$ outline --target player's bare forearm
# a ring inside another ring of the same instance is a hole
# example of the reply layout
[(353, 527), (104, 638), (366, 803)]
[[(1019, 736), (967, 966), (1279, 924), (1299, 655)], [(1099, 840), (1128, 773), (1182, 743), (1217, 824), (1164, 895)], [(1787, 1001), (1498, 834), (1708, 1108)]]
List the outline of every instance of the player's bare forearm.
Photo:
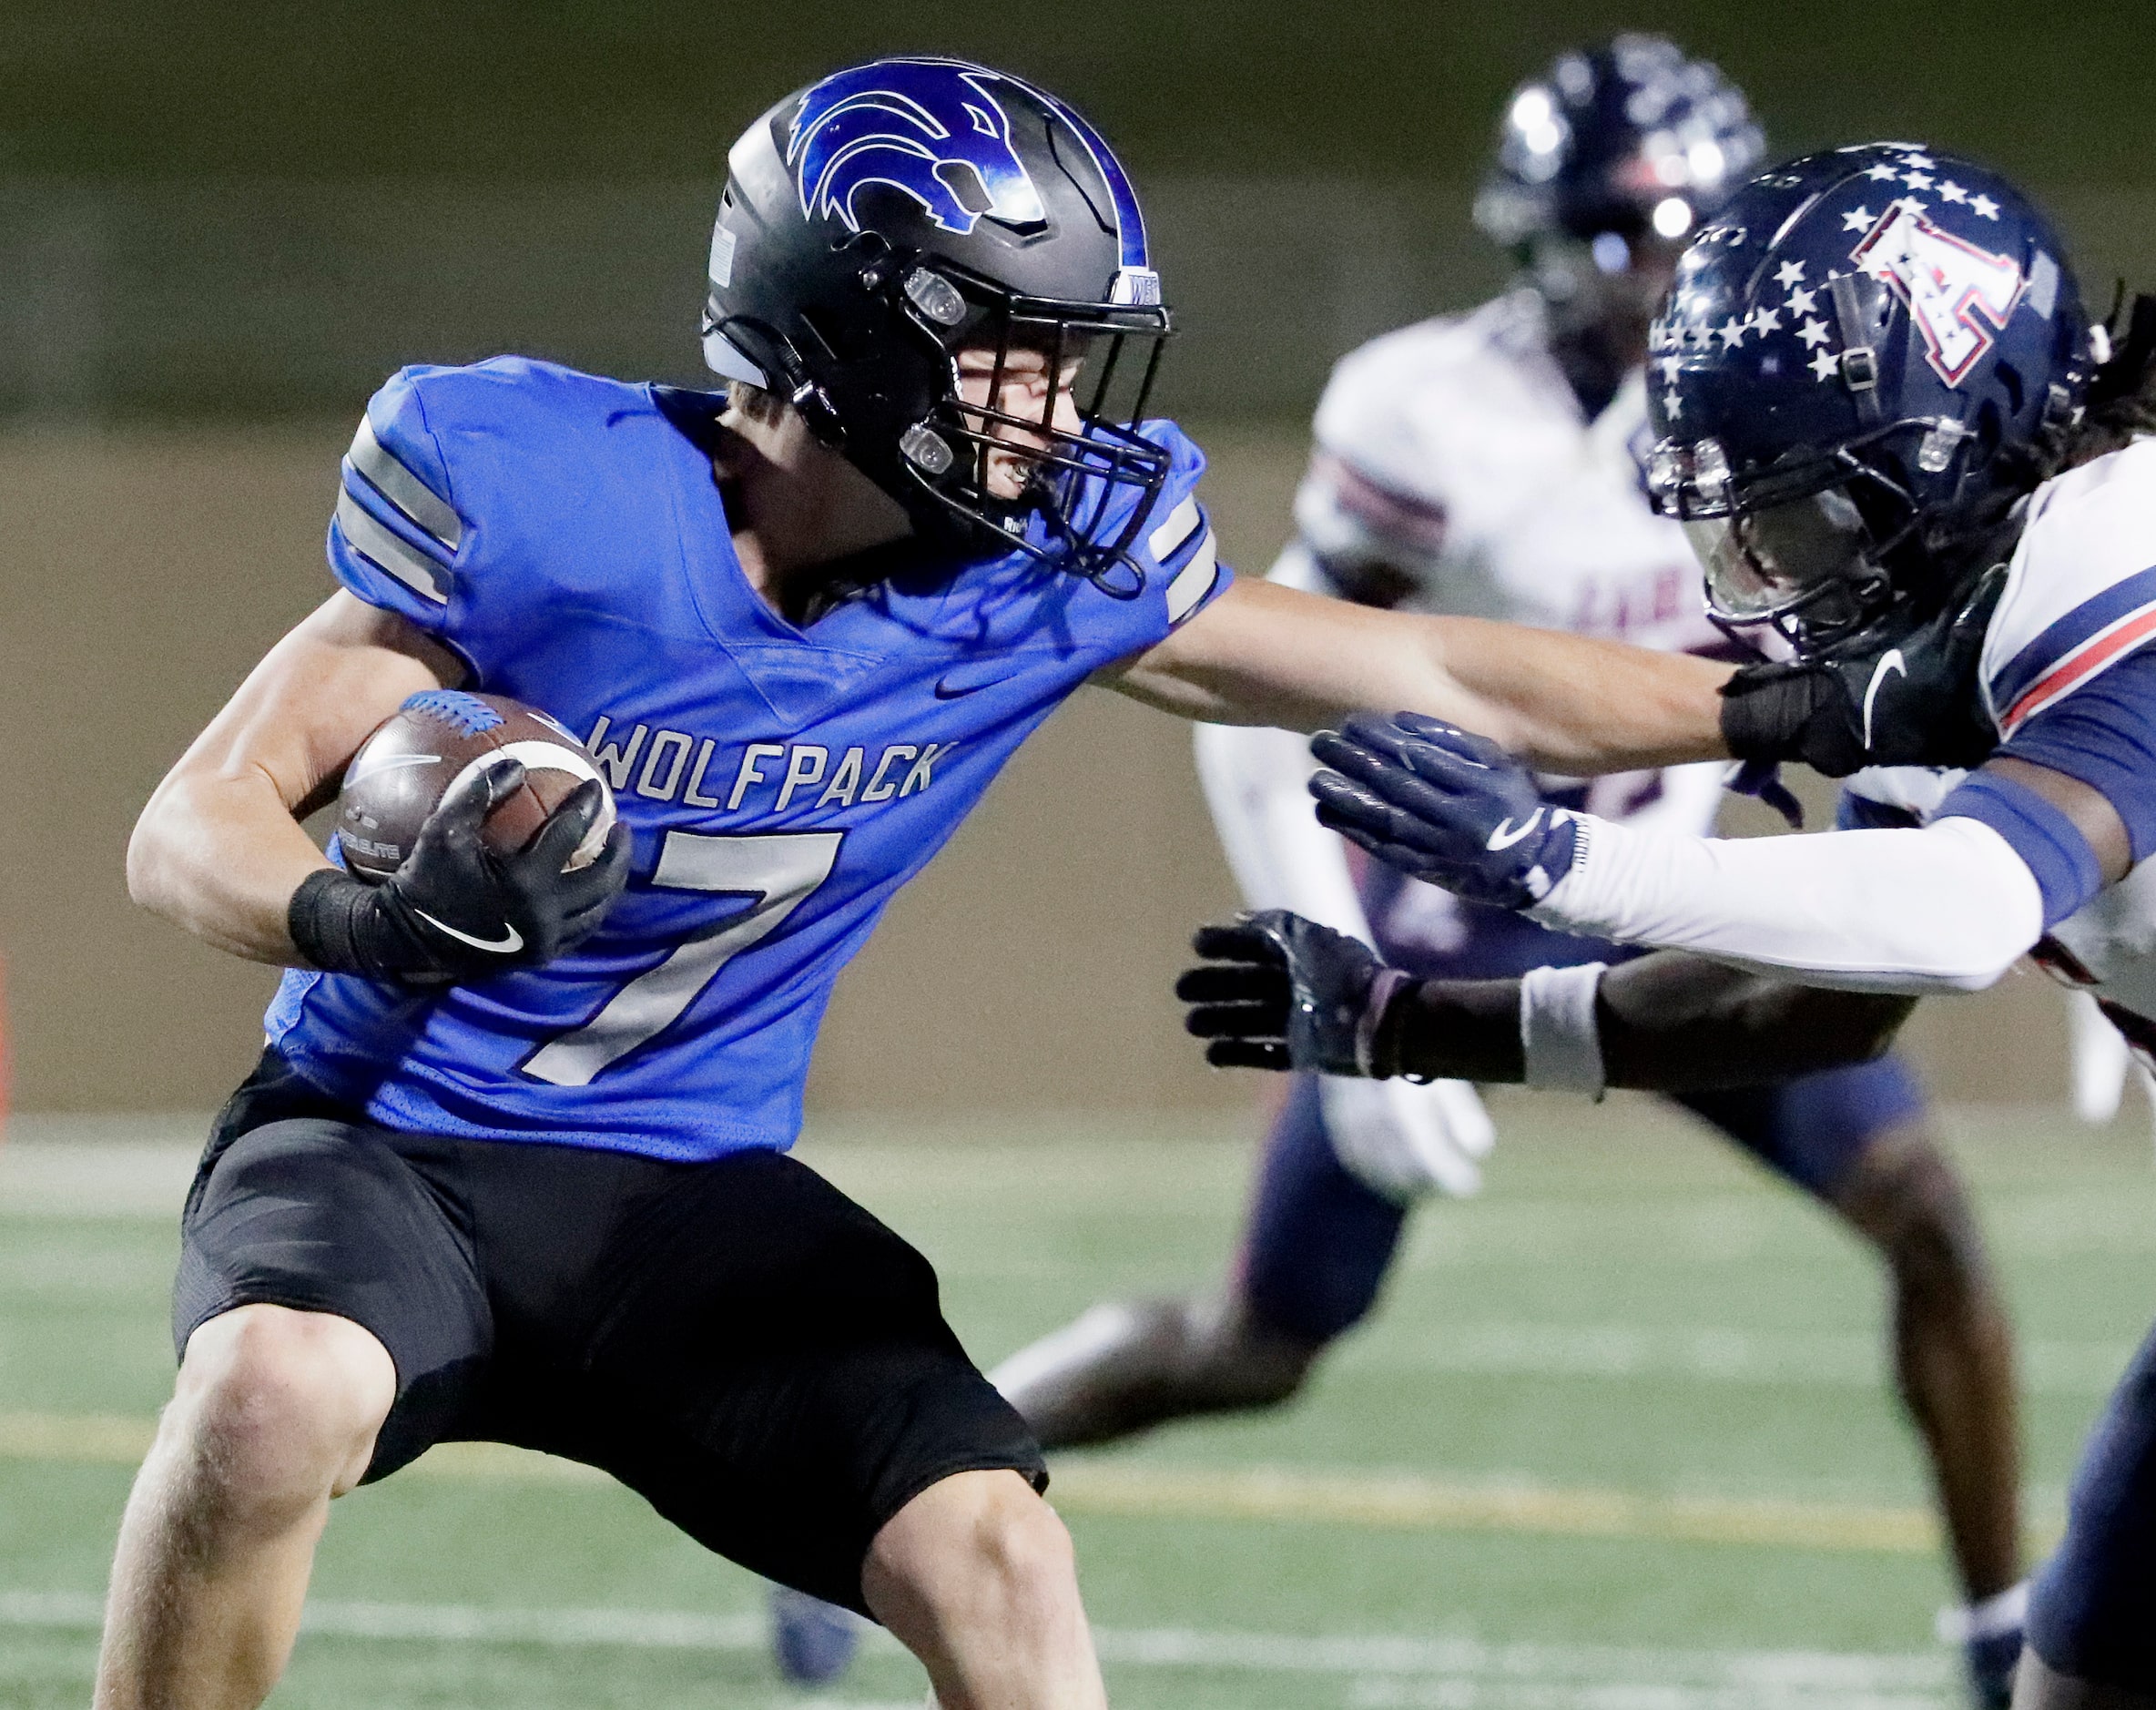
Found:
[(1871, 1060), (1887, 1049), (1917, 1001), (1912, 996), (1819, 989), (1677, 952), (1663, 952), (1614, 968), (1601, 982), (1597, 1010), (1605, 1070), (1612, 1085), (1642, 1089), (1688, 1091), (1757, 1084)]
[(1719, 689), (1732, 667), (1689, 656), (1663, 654), (1559, 632), (1480, 620), (1380, 611), (1244, 579), (1156, 647), (1103, 677), (1111, 687), (1153, 706), (1202, 721), (1315, 730), (1359, 710), (1420, 711), (1484, 734), (1539, 767), (1577, 776), (1724, 757)]
[[(1596, 1006), (1601, 1051), (1609, 1085), (1679, 1093), (1758, 1084), (1873, 1059), (1886, 1049), (1917, 1001), (1913, 998), (1810, 988), (1677, 952), (1663, 952), (1619, 965), (1602, 979)], [(1436, 981), (1422, 982), (1399, 1000), (1409, 1008), (1397, 1022), (1400, 1062), (1410, 1074), (1492, 1084), (1518, 1083), (1523, 1076), (1518, 981)]]
[(134, 901), (223, 952), (255, 961), (289, 966), (298, 960), (285, 923), (292, 892), (325, 859), (298, 821), (329, 798), (347, 762), (373, 728), (412, 693), (457, 682), (463, 672), (453, 656), (398, 618), (340, 593), (274, 646), (159, 785), (137, 821), (127, 852), (127, 884)]

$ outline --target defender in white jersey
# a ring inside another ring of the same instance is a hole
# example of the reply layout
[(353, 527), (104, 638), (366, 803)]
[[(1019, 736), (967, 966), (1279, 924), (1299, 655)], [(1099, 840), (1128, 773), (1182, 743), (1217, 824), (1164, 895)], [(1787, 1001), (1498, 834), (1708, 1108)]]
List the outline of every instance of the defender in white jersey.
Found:
[[(1663, 651), (1727, 652), (1698, 596), (1698, 568), (1680, 523), (1656, 514), (1645, 495), (1647, 328), (1688, 233), (1758, 158), (1763, 145), (1736, 90), (1668, 44), (1632, 37), (1562, 59), (1512, 97), (1497, 172), (1477, 203), (1478, 222), (1517, 251), (1523, 273), (1517, 288), (1464, 316), (1428, 321), (1377, 339), (1339, 363), (1316, 413), (1314, 456), (1295, 504), (1297, 535), (1273, 569), (1273, 580), (1362, 604), (1497, 619), (1629, 641)], [(1013, 1358), (993, 1375), (1047, 1446), (1104, 1440), (1175, 1417), (1278, 1401), (1295, 1390), (1327, 1345), (1371, 1310), (1417, 1195), (1472, 1192), (1493, 1132), (1470, 1084), (1302, 1075), (1277, 1116), (1235, 1272), (1218, 1298), (1107, 1306)], [(2010, 1340), (1964, 1195), (1928, 1129), (1921, 1093), (1903, 1063), (1893, 1059), (1683, 1092), (1678, 1102), (1843, 1217), (1877, 1249), (1891, 1277), (1901, 1389), (1932, 1459), (1960, 1581), (1970, 1604), (1988, 1604), (2017, 1582), (2015, 1405)], [(1598, 936), (1557, 932), (1374, 865), (1351, 877), (1344, 844), (1310, 814), (1305, 744), (1285, 731), (1200, 727), (1199, 767), (1229, 860), (1253, 909), (1286, 909), (1379, 947), (1389, 962), (1421, 978), (1516, 978), (1531, 969), (1613, 962), (1626, 954)], [(1724, 768), (1711, 762), (1583, 780), (1541, 779), (1544, 801), (1630, 825), (1702, 836), (1714, 826)], [(1971, 1655), (1988, 1702), (2001, 1703), (2019, 1634), (2009, 1623)]]
[[(1987, 987), (2024, 952), (2090, 992), (2144, 1057), (2156, 1039), (2156, 300), (2139, 299), (2121, 350), (2087, 322), (2058, 238), (2012, 187), (1978, 166), (1898, 144), (1815, 156), (1754, 180), (1690, 251), (1657, 332), (1655, 496), (1693, 534), (1721, 618), (1782, 630), (1812, 685), (1846, 666), (1866, 749), (1961, 765), (1857, 772), (1836, 833), (1729, 843), (1546, 809), (1531, 777), (1484, 738), (1413, 715), (1358, 718), (1314, 740), (1320, 818), (1392, 866), (1544, 924), (1663, 952), (1538, 982), (1417, 982), (1375, 963), (1359, 945), (1282, 913), (1201, 935), (1215, 963), (1183, 982), (1214, 1061), (1513, 1080), (1598, 1092), (1604, 1084), (1672, 1089), (1866, 1057), (1884, 1048), (1919, 994)], [(2032, 1584), (2018, 1710), (2133, 1710), (2156, 1701), (2156, 1340), (2137, 1356), (2085, 1451), (2063, 1543)], [(1926, 729), (1923, 742), (1878, 740), (1880, 707), (1896, 703)], [(1923, 702), (1894, 700), (1903, 677), (1926, 681)]]

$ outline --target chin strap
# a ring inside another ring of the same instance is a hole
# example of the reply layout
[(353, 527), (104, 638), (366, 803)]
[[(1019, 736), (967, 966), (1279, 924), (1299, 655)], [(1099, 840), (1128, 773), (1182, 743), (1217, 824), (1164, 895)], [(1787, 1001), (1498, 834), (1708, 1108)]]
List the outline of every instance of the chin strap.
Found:
[(1860, 420), (1866, 427), (1878, 426), (1884, 414), (1878, 392), (1879, 361), (1874, 340), (1876, 336), (1872, 310), (1882, 293), (1876, 283), (1865, 276), (1844, 273), (1831, 281), (1830, 291), (1843, 347), (1839, 359), (1840, 379), (1856, 401)]

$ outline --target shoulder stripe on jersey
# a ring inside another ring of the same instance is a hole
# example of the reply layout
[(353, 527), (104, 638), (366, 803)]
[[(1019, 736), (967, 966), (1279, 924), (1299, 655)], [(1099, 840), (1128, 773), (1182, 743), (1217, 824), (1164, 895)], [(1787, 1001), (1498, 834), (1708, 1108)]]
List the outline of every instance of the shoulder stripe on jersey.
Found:
[(2002, 709), (2017, 706), (2033, 685), (2087, 643), (2156, 598), (2156, 566), (2119, 581), (2059, 617), (2022, 647), (1989, 684), (1993, 707)]
[(2040, 677), (1998, 716), (2001, 737), (2010, 737), (2020, 725), (2067, 695), (2082, 687), (2131, 651), (2156, 636), (2156, 602), (2151, 602), (2104, 628)]
[(1171, 511), (1166, 518), (1148, 537), (1148, 545), (1156, 562), (1164, 562), (1190, 540), (1203, 523), (1202, 513), (1194, 494), (1186, 494)]
[(334, 518), (351, 547), (402, 583), (435, 603), (446, 605), (448, 596), (442, 585), (443, 568), (370, 514), (349, 490), (341, 490)]
[(1171, 581), (1166, 595), (1167, 613), (1171, 625), (1179, 624), (1191, 614), (1211, 591), (1217, 580), (1217, 551), (1213, 533), (1208, 529), (1194, 555)]
[(462, 542), (462, 522), (453, 506), (430, 488), (411, 468), (381, 444), (370, 419), (363, 415), (348, 453), (348, 463), (414, 525), (435, 539), (453, 555)]

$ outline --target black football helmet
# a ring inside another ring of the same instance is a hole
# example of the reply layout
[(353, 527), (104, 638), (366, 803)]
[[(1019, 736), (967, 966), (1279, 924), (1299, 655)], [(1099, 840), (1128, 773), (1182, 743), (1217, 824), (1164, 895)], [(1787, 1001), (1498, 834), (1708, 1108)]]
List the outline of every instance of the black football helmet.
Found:
[(1659, 511), (1683, 520), (1706, 570), (1710, 614), (1734, 634), (1767, 626), (1812, 657), (1938, 612), (2004, 551), (2015, 504), (2053, 470), (2063, 436), (2080, 417), (2096, 345), (2064, 246), (2048, 221), (2014, 186), (1979, 165), (1909, 144), (1874, 144), (1818, 154), (1765, 172), (1741, 188), (1682, 257), (1673, 291), (1650, 335), (1651, 494)]
[(1680, 242), (1760, 164), (1766, 145), (1742, 92), (1710, 62), (1688, 57), (1673, 43), (1658, 36), (1627, 33), (1601, 45), (1567, 53), (1512, 93), (1500, 125), (1497, 158), (1476, 198), (1477, 226), (1513, 253), (1535, 288), (1557, 307), (1576, 305), (1592, 314), (1599, 281), (1628, 271), (1647, 242)]
[[(1132, 184), (1103, 137), (1068, 104), (1012, 76), (953, 59), (887, 58), (841, 70), (779, 101), (735, 143), (712, 243), (704, 333), (706, 361), (719, 375), (773, 391), (803, 414), (813, 432), (901, 504), (924, 534), (1026, 553), (1115, 588), (1135, 590), (1124, 557), (1168, 472), (1169, 452), (1136, 431), (1170, 326)], [(1039, 353), (1051, 378), (1038, 419), (995, 409), (1006, 361), (1020, 348)], [(961, 397), (956, 355), (964, 349), (995, 353), (986, 405)], [(1029, 471), (1023, 494), (1013, 501), (990, 492), (990, 457), (1019, 455)]]

